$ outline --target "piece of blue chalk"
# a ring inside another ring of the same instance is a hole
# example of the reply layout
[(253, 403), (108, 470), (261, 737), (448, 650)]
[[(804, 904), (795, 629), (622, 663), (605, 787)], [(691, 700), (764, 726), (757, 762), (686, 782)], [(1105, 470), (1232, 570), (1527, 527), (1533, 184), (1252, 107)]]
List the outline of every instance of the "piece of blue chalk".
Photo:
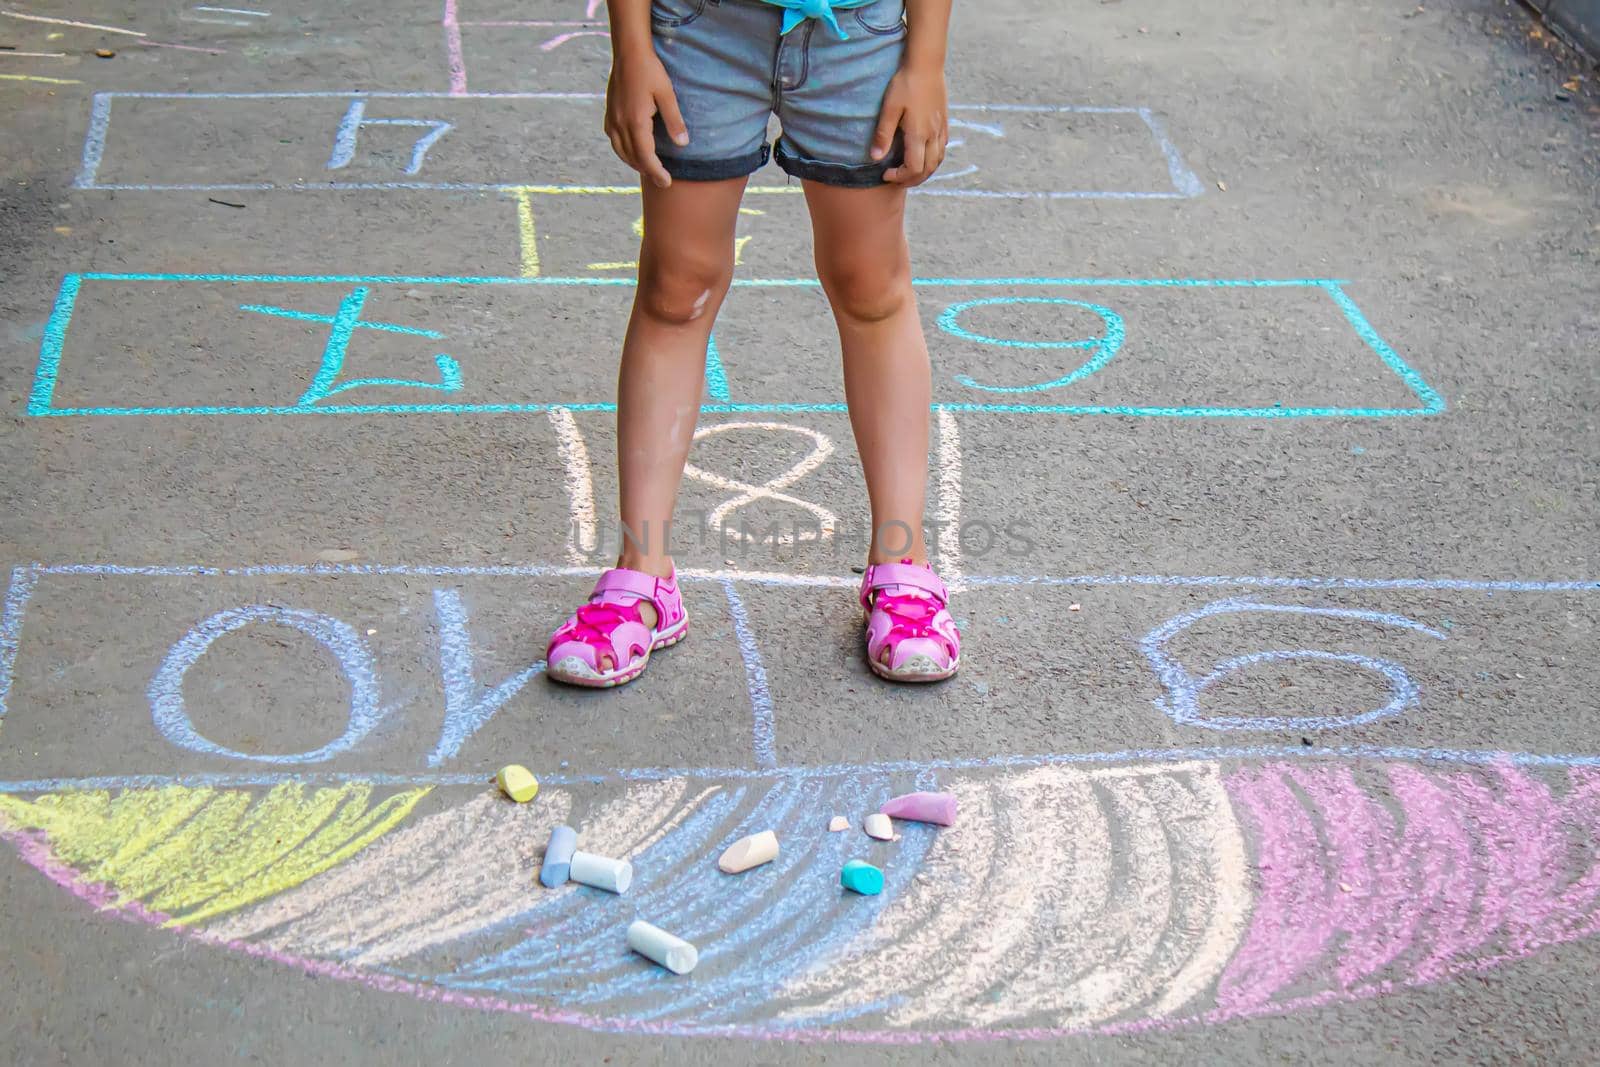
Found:
[(544, 853), (539, 879), (544, 886), (554, 888), (565, 884), (569, 879), (571, 859), (576, 849), (577, 837), (576, 833), (570, 826), (558, 825), (552, 831)]
[(882, 892), (884, 881), (884, 874), (879, 868), (860, 860), (850, 860), (843, 865), (840, 880), (843, 887), (863, 895), (876, 895)]

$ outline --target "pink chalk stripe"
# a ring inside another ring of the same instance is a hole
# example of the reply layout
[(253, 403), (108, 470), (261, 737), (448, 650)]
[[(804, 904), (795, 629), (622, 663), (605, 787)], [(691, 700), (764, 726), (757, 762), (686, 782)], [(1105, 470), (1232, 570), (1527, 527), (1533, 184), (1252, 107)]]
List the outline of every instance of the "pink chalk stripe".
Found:
[(551, 38), (539, 45), (542, 51), (548, 52), (573, 39), (581, 37), (591, 36), (609, 39), (610, 35), (608, 31), (585, 30), (565, 33)]
[(467, 91), (467, 79), (458, 13), (457, 0), (444, 0), (442, 22), (446, 49), (450, 83), (449, 95), (465, 95)]
[(77, 870), (59, 861), (49, 847), (45, 833), (0, 829), (0, 838), (15, 847), (22, 858), (57, 885), (99, 911), (110, 912), (128, 921), (160, 925), (170, 922), (170, 916), (148, 909), (136, 900), (124, 900), (110, 887), (104, 884), (85, 881)]
[(1452, 959), (1472, 950), (1478, 943), (1472, 934), (1476, 879), (1471, 837), (1453, 813), (1456, 802), (1441, 783), (1450, 781), (1446, 776), (1431, 776), (1409, 765), (1398, 765), (1390, 769), (1389, 777), (1395, 798), (1407, 813), (1408, 833), (1412, 824), (1426, 828), (1427, 840), (1419, 844), (1423, 855), (1422, 881), (1417, 890), (1421, 912), (1431, 933), (1423, 936), (1429, 947), (1426, 956), (1413, 964), (1413, 974), (1424, 982), (1448, 970)]
[(1346, 934), (1335, 972), (1340, 985), (1350, 986), (1376, 973), (1409, 947), (1419, 912), (1419, 896), (1408, 883), (1412, 858), (1416, 858), (1416, 820), (1408, 818), (1406, 835), (1402, 840), (1391, 814), (1357, 784), (1349, 767), (1294, 767), (1288, 773), (1321, 813), (1322, 828), (1334, 854), (1333, 885), (1324, 901), (1335, 927)]
[(1318, 958), (1336, 930), (1323, 904), (1329, 888), (1316, 828), (1300, 799), (1288, 788), (1277, 768), (1266, 767), (1253, 771), (1238, 771), (1226, 778), (1225, 787), (1244, 819), (1254, 827), (1262, 889), (1252, 913), (1249, 929), (1219, 982), (1216, 998), (1220, 1011), (1247, 1012), (1267, 1006), (1276, 992), (1292, 983)]

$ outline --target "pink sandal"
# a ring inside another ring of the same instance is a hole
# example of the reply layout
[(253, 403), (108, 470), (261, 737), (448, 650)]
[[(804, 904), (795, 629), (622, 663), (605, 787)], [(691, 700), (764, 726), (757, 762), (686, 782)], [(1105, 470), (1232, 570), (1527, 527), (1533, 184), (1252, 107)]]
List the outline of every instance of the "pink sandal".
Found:
[[(642, 674), (653, 651), (675, 645), (687, 635), (688, 621), (678, 588), (676, 572), (665, 580), (631, 569), (617, 568), (605, 571), (598, 580), (588, 601), (553, 634), (546, 654), (546, 672), (553, 680), (585, 687), (614, 687), (630, 681)], [(654, 629), (644, 625), (639, 605), (649, 601), (658, 613)], [(603, 671), (600, 666), (601, 655), (610, 655), (612, 667)]]
[[(959, 668), (960, 636), (948, 609), (948, 590), (930, 568), (907, 561), (869, 566), (863, 577), (859, 600), (868, 613), (866, 638), (868, 663), (876, 674), (888, 680), (906, 682), (930, 682), (950, 678)], [(888, 666), (882, 660), (885, 649), (889, 650)]]

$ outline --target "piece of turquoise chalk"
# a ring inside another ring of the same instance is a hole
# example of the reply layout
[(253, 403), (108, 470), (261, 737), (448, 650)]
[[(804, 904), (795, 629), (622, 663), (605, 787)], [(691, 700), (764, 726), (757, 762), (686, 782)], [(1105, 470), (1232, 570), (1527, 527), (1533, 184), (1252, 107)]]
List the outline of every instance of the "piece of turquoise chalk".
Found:
[(864, 861), (858, 860), (851, 860), (845, 863), (841, 871), (840, 880), (843, 887), (863, 895), (878, 895), (882, 890), (884, 882), (884, 874), (880, 869)]
[(893, 818), (931, 823), (949, 827), (955, 823), (958, 805), (956, 797), (946, 793), (918, 792), (895, 797), (881, 806), (880, 812)]
[(540, 883), (549, 888), (559, 887), (569, 880), (571, 859), (576, 849), (577, 837), (576, 833), (570, 826), (558, 825), (553, 829), (545, 850), (539, 877)]

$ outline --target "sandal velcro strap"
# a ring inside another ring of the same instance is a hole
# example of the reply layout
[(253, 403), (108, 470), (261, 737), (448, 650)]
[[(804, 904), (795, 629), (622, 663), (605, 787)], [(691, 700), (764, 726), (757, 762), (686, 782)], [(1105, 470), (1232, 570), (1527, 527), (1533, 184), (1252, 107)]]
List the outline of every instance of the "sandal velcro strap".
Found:
[(942, 606), (948, 603), (948, 593), (945, 585), (930, 568), (906, 563), (886, 563), (870, 566), (864, 575), (860, 593), (860, 600), (863, 608), (870, 608), (872, 595), (876, 592), (887, 591), (891, 596), (916, 590), (930, 595)]
[(628, 593), (648, 601), (655, 601), (657, 589), (657, 580), (654, 576), (638, 571), (622, 568), (616, 568), (605, 571), (600, 577), (593, 590), (592, 597), (597, 597), (606, 593)]
[(624, 568), (614, 568), (603, 573), (598, 580), (591, 595), (591, 602), (613, 600), (629, 602), (626, 598), (635, 598), (651, 603), (657, 611), (658, 626), (665, 627), (677, 620), (683, 614), (673, 607), (676, 571), (668, 578), (660, 579), (646, 573)]

